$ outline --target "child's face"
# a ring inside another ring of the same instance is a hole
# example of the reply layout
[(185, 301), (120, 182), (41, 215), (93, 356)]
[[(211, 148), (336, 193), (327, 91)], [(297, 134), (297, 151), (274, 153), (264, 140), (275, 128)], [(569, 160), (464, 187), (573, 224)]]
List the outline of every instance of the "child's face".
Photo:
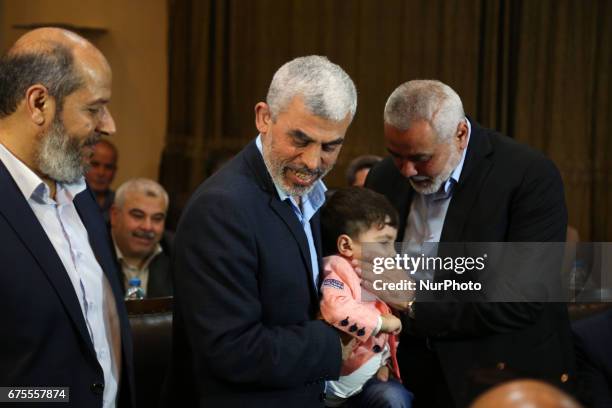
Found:
[(387, 224), (386, 223), (382, 229), (377, 225), (372, 225), (368, 230), (361, 233), (359, 235), (356, 239), (353, 239), (353, 258), (358, 260), (371, 262), (376, 257), (392, 257), (396, 254), (394, 245), (397, 234), (397, 229)]

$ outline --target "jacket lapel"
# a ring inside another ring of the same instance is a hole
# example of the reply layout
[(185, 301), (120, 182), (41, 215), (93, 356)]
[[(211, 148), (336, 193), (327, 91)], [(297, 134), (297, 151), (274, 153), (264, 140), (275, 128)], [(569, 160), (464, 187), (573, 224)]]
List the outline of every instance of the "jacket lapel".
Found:
[(3, 188), (3, 197), (0, 201), (0, 211), (38, 264), (40, 268), (46, 275), (65, 308), (68, 315), (74, 324), (91, 353), (95, 357), (93, 347), (76, 293), (67, 272), (48, 237), (31, 208), (3, 163), (0, 161), (0, 184)]
[(393, 205), (398, 211), (399, 220), (398, 227), (398, 232), (396, 241), (399, 242), (403, 241), (407, 223), (407, 219), (414, 194), (414, 190), (407, 179), (397, 171), (397, 175), (390, 191), (394, 191), (395, 193), (386, 195)]
[(292, 235), (298, 244), (300, 251), (301, 257), (306, 267), (306, 269), (309, 275), (308, 280), (311, 289), (316, 295), (317, 291), (314, 285), (311, 261), (309, 247), (305, 232), (304, 231), (296, 216), (288, 203), (282, 202), (276, 197), (272, 197), (270, 201), (270, 205), (272, 209), (283, 221), (290, 231)]
[[(257, 182), (261, 188), (269, 194), (270, 198), (269, 204), (271, 208), (283, 221), (291, 233), (298, 245), (303, 262), (309, 275), (308, 280), (311, 293), (318, 298), (318, 292), (313, 280), (313, 275), (308, 242), (303, 228), (289, 203), (280, 201), (275, 187), (263, 160), (263, 158), (254, 141), (253, 141), (244, 149), (245, 159), (252, 170)], [(313, 226), (313, 236), (315, 239), (315, 246), (317, 246), (317, 239), (321, 232), (316, 232)], [(311, 227), (318, 222), (318, 214), (311, 219)]]
[[(315, 213), (310, 222), (314, 241), (317, 252), (317, 255), (319, 270), (321, 272), (323, 271), (322, 256), (323, 256), (322, 239), (321, 233), (320, 214), (320, 210)], [(319, 287), (321, 282), (322, 277), (322, 273), (319, 273), (319, 282), (317, 282), (317, 287)]]
[(457, 242), (465, 240), (462, 234), (466, 221), (473, 206), (480, 193), (481, 188), (491, 169), (492, 163), (490, 156), (493, 151), (491, 144), (487, 137), (475, 122), (471, 120), (472, 130), (464, 167), (461, 173), (459, 182), (456, 186), (449, 205), (445, 219), (440, 241), (443, 242)]
[(74, 203), (81, 220), (88, 233), (89, 243), (98, 262), (112, 286), (116, 298), (117, 294), (115, 288), (118, 278), (116, 267), (113, 256), (110, 249), (110, 238), (109, 233), (102, 220), (99, 209), (94, 201), (89, 188), (75, 196)]
[[(118, 316), (120, 320), (122, 349), (123, 348), (126, 356), (130, 356), (131, 352), (125, 349), (131, 340), (128, 334), (128, 328), (127, 313), (123, 299), (123, 292), (121, 284), (119, 280), (118, 268), (111, 250), (111, 241), (109, 232), (106, 227), (97, 205), (89, 188), (78, 194), (74, 199), (74, 203), (81, 220), (87, 231), (90, 246), (111, 287), (114, 297)], [(127, 361), (131, 361), (128, 357)]]

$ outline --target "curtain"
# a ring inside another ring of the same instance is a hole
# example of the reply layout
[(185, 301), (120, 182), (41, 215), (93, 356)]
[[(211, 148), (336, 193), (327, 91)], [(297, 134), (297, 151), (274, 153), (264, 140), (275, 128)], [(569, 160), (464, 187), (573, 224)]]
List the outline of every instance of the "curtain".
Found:
[(612, 240), (611, 190), (612, 176), (609, 99), (610, 94), (612, 2), (604, 0), (383, 0), (169, 0), (169, 116), (167, 142), (160, 169), (160, 179), (172, 196), (175, 217), (190, 193), (210, 174), (210, 163), (231, 152), (236, 152), (256, 136), (253, 105), (264, 100), (270, 80), (277, 68), (294, 57), (321, 53), (345, 69), (357, 86), (359, 98), (357, 112), (336, 167), (325, 180), (329, 187), (345, 185), (344, 172), (349, 161), (357, 155), (369, 153), (385, 155), (382, 139), (382, 111), (387, 97), (398, 84), (414, 78), (436, 78), (448, 84), (460, 94), (467, 114), (482, 123), (541, 150), (557, 163), (564, 179), (571, 224), (577, 227), (583, 240)]

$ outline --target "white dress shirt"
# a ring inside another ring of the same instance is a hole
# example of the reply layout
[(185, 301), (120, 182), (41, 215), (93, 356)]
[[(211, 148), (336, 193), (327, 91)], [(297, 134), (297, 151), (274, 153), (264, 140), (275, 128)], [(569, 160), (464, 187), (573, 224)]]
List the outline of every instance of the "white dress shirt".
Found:
[(0, 143), (0, 159), (11, 175), (33, 211), (60, 259), (69, 277), (77, 296), (98, 361), (103, 371), (104, 379), (103, 408), (115, 407), (118, 387), (117, 380), (118, 372), (111, 348), (110, 329), (105, 316), (104, 297), (104, 283), (105, 277), (101, 267), (98, 263), (89, 242), (88, 233), (79, 216), (73, 201), (74, 197), (86, 188), (84, 178), (73, 184), (57, 183), (55, 200), (50, 197), (49, 187), (28, 167), (11, 153), (4, 145)]

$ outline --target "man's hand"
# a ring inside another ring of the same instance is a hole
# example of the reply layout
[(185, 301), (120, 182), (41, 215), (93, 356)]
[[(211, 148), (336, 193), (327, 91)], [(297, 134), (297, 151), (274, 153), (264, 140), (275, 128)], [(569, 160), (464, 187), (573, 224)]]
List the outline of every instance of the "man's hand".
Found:
[(389, 380), (390, 375), (390, 371), (388, 367), (387, 366), (383, 366), (379, 368), (376, 374), (376, 376), (379, 381), (386, 382)]
[[(386, 269), (382, 274), (375, 274), (371, 263), (363, 261), (353, 261), (360, 265), (356, 268), (361, 274), (362, 285), (366, 290), (378, 296), (383, 301), (393, 308), (400, 311), (407, 311), (409, 302), (414, 300), (415, 291), (408, 289), (407, 281), (411, 281), (416, 289), (416, 283), (411, 277), (409, 273), (400, 269)], [(386, 284), (401, 285), (407, 289), (400, 290), (396, 289), (392, 290), (387, 288), (382, 290), (376, 290), (373, 282), (378, 280), (377, 287), (381, 288)]]
[(386, 314), (381, 316), (382, 322), (380, 332), (386, 333), (399, 334), (402, 329), (402, 325), (401, 320), (392, 314)]
[(356, 339), (349, 335), (343, 332), (340, 332), (340, 339), (342, 351), (342, 360), (343, 362), (347, 360), (350, 356), (351, 355), (353, 350), (356, 343)]

